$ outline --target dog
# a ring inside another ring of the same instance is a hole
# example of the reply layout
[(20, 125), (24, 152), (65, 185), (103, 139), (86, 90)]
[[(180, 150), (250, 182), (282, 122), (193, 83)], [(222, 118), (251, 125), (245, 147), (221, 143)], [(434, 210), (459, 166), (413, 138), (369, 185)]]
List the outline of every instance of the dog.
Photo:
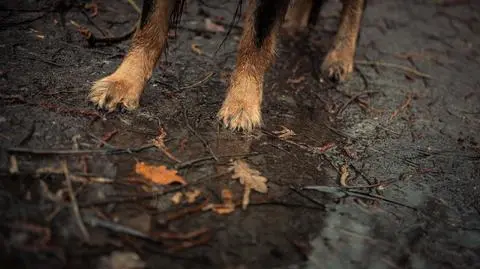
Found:
[[(248, 0), (243, 32), (239, 43), (235, 69), (232, 74), (225, 99), (218, 113), (218, 117), (228, 129), (249, 131), (261, 125), (261, 106), (263, 95), (264, 76), (274, 59), (277, 36), (284, 18), (290, 28), (302, 28), (315, 23), (324, 0)], [(120, 105), (129, 110), (133, 110), (139, 106), (140, 97), (165, 46), (172, 16), (174, 17), (181, 13), (186, 0), (144, 0), (140, 22), (127, 55), (114, 73), (95, 82), (90, 91), (88, 99), (99, 107), (112, 111)], [(322, 73), (330, 79), (339, 82), (345, 81), (353, 71), (355, 50), (362, 16), (366, 0), (342, 0), (343, 5), (339, 27), (331, 47), (324, 60), (321, 67)]]

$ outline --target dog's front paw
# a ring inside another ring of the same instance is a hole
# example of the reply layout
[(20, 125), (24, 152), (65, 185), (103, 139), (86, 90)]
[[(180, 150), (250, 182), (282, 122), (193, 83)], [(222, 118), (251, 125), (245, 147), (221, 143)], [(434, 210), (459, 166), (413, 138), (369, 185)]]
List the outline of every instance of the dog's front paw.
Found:
[(136, 109), (139, 105), (140, 95), (143, 89), (143, 83), (139, 83), (126, 78), (122, 78), (112, 75), (95, 82), (90, 91), (89, 96), (90, 101), (92, 102), (100, 108), (110, 111), (114, 110), (119, 106), (131, 110)]
[(255, 128), (260, 126), (261, 122), (261, 114), (260, 103), (254, 100), (250, 100), (241, 98), (227, 98), (224, 102), (218, 114), (218, 118), (223, 122), (226, 127), (232, 130), (242, 130), (248, 132)]
[(327, 55), (322, 65), (321, 69), (323, 74), (329, 79), (334, 82), (342, 82), (346, 80), (353, 71), (354, 62), (353, 61), (353, 54), (346, 51), (331, 50)]

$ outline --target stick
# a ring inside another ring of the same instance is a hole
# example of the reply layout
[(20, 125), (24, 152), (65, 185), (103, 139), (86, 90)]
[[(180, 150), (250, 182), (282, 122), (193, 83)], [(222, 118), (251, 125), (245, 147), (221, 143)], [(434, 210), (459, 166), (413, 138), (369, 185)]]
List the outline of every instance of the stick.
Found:
[(423, 73), (413, 68), (409, 68), (409, 67), (396, 64), (383, 62), (377, 61), (371, 61), (357, 60), (356, 59), (355, 64), (359, 65), (378, 66), (388, 67), (401, 70), (406, 72), (411, 73), (419, 77), (430, 79), (431, 79), (431, 76), (425, 73)]
[(197, 82), (190, 85), (185, 86), (181, 87), (180, 86), (180, 90), (182, 90), (194, 87), (199, 85), (205, 82), (215, 74), (215, 72), (211, 72), (209, 73), (201, 80)]
[(86, 242), (90, 242), (90, 236), (83, 222), (79, 209), (75, 194), (74, 193), (69, 173), (67, 165), (65, 161), (62, 161), (62, 166), (66, 180), (68, 191), (70, 198), (71, 202), (71, 206), (78, 225), (83, 235)]
[(211, 148), (209, 144), (205, 141), (203, 137), (202, 138), (194, 128), (189, 124), (187, 114), (186, 109), (184, 109), (184, 115), (186, 124), (188, 129), (193, 132), (196, 137), (197, 135), (197, 137), (208, 150), (214, 159), (218, 162), (218, 158)]
[(80, 150), (58, 149), (34, 149), (28, 148), (14, 147), (6, 149), (8, 153), (20, 153), (36, 155), (71, 155), (94, 154), (100, 154), (109, 155), (122, 154), (129, 153), (129, 154), (133, 153), (137, 153), (151, 148), (155, 148), (156, 146), (152, 144), (148, 144), (137, 148), (128, 148), (120, 149), (122, 148), (110, 149), (104, 149)]
[[(174, 167), (176, 170), (184, 168), (200, 162), (206, 161), (214, 159), (214, 156), (205, 156), (207, 157), (203, 157), (187, 161), (184, 162), (176, 165)], [(253, 152), (253, 153), (243, 154), (231, 155), (227, 155), (219, 156), (219, 158), (241, 158), (259, 155), (263, 153)]]

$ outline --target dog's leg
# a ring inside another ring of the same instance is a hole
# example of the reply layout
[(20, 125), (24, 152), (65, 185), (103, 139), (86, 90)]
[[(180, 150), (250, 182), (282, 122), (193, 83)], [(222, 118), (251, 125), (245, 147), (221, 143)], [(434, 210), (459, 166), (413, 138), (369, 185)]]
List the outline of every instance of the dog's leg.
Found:
[(340, 24), (339, 28), (332, 46), (325, 59), (322, 65), (322, 70), (326, 76), (332, 80), (338, 82), (344, 81), (353, 70), (355, 50), (364, 6), (364, 0), (343, 0), (343, 5)]
[(113, 110), (119, 105), (123, 105), (128, 110), (138, 108), (140, 96), (147, 82), (151, 76), (156, 63), (162, 52), (167, 38), (168, 30), (169, 15), (175, 3), (175, 0), (144, 0), (142, 13), (139, 27), (135, 34), (130, 48), (128, 53), (119, 67), (114, 73), (96, 82), (91, 89), (89, 96), (90, 100), (101, 108)]
[(249, 0), (247, 10), (245, 25), (241, 40), (239, 45), (236, 66), (232, 75), (226, 98), (218, 114), (219, 119), (223, 121), (226, 126), (231, 129), (240, 129), (248, 131), (261, 124), (261, 106), (263, 91), (264, 74), (270, 66), (274, 58), (276, 39), (279, 27), (287, 9), (289, 0)]
[(310, 13), (312, 9), (313, 3), (316, 0), (292, 0), (287, 12), (285, 16), (285, 22), (283, 26), (291, 35), (297, 31), (305, 29), (308, 25)]

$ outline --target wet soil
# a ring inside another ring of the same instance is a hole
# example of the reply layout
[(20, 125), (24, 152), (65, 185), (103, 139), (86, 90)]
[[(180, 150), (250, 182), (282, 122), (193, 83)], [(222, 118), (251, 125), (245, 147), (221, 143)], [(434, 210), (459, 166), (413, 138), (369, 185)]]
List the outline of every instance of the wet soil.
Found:
[[(216, 119), (235, 60), (235, 51), (243, 22), (236, 24), (219, 50), (226, 33), (210, 32), (205, 27), (206, 17), (228, 28), (235, 9), (235, 1), (190, 1), (176, 34), (172, 32), (167, 53), (161, 60), (141, 99), (141, 106), (137, 111), (108, 113), (96, 110), (86, 99), (92, 82), (114, 71), (127, 51), (130, 42), (90, 46), (79, 30), (88, 29), (96, 36), (119, 36), (131, 30), (139, 16), (127, 1), (98, 1), (98, 14), (92, 17), (85, 1), (54, 0), (44, 1), (29, 0), (0, 2), (0, 258), (8, 268), (117, 268), (106, 262), (114, 250), (135, 253), (149, 268), (480, 268), (480, 29), (480, 3), (472, 1), (369, 1), (362, 24), (355, 72), (348, 82), (336, 86), (319, 76), (319, 66), (332, 39), (338, 20), (340, 4), (331, 0), (322, 12), (319, 23), (309, 34), (282, 35), (277, 60), (266, 79), (263, 109), (264, 126), (250, 134), (236, 133), (223, 129)], [(232, 159), (241, 159), (268, 179), (268, 194), (253, 192), (247, 210), (238, 207), (232, 214), (220, 215), (202, 209), (208, 202), (220, 203), (222, 189), (231, 189), (235, 201), (241, 201), (243, 188), (227, 169)], [(176, 170), (189, 183), (185, 186), (153, 184), (134, 172), (137, 161)], [(177, 192), (184, 192), (199, 189), (201, 193), (194, 203), (173, 204), (171, 198)], [(162, 128), (166, 133), (165, 147), (174, 158), (151, 144)], [(284, 137), (279, 132), (285, 127), (296, 135)]]

